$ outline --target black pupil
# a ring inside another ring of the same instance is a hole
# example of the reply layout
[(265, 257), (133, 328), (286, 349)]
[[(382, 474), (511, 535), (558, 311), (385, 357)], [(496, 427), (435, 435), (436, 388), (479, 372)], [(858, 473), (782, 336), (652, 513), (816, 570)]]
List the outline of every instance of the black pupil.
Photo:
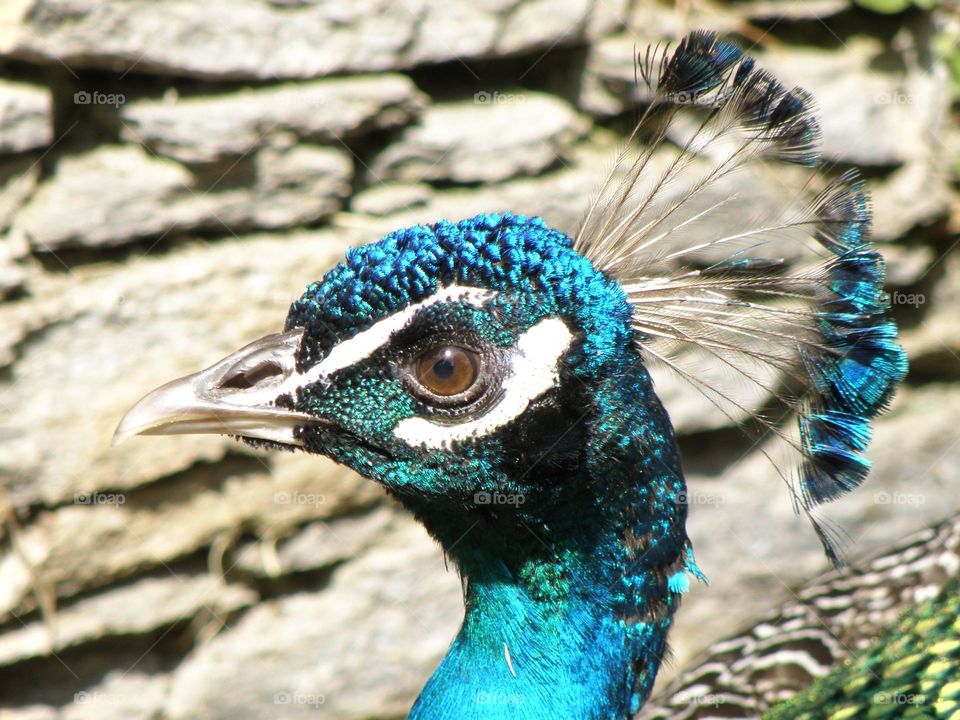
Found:
[(449, 358), (445, 357), (440, 359), (434, 364), (433, 369), (434, 374), (439, 378), (445, 380), (450, 378), (454, 371), (454, 365)]

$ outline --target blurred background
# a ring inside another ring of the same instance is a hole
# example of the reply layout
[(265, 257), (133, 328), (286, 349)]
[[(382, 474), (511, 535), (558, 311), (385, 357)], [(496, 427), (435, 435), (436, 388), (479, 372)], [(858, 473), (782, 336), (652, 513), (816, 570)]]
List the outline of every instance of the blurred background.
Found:
[[(848, 555), (855, 559), (955, 512), (960, 458), (960, 131), (960, 10), (951, 0), (646, 1), (604, 0), (371, 0), (351, 3), (302, 0), (7, 0), (0, 5), (0, 715), (3, 720), (241, 718), (401, 718), (448, 645), (461, 618), (460, 584), (434, 543), (373, 484), (314, 456), (259, 453), (218, 437), (137, 438), (111, 449), (110, 434), (125, 410), (146, 391), (282, 326), (288, 304), (351, 246), (400, 226), (499, 210), (538, 214), (563, 231), (573, 231), (615, 149), (638, 115), (634, 57), (649, 43), (675, 39), (691, 28), (710, 28), (742, 44), (784, 81), (809, 88), (821, 107), (830, 172), (857, 165), (870, 180), (876, 212), (875, 235), (889, 261), (889, 291), (912, 363), (908, 382), (876, 429), (873, 477), (829, 514), (849, 536)], [(683, 385), (665, 379), (659, 389), (678, 427), (690, 484), (690, 533), (710, 586), (695, 586), (678, 616), (668, 677), (709, 644), (792, 598), (791, 589), (827, 568), (818, 543), (806, 521), (795, 518), (775, 472), (725, 417)]]

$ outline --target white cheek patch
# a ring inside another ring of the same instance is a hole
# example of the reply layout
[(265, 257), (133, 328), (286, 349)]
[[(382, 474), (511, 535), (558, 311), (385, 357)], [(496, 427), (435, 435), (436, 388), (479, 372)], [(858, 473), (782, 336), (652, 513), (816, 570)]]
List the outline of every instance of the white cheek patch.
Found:
[(504, 381), (502, 398), (482, 416), (456, 425), (438, 423), (423, 417), (406, 418), (398, 423), (394, 430), (394, 436), (413, 446), (425, 446), (430, 449), (446, 448), (450, 443), (485, 436), (519, 417), (531, 403), (553, 387), (559, 378), (559, 363), (571, 344), (573, 336), (566, 324), (558, 318), (546, 318), (529, 329), (519, 338), (507, 377)]

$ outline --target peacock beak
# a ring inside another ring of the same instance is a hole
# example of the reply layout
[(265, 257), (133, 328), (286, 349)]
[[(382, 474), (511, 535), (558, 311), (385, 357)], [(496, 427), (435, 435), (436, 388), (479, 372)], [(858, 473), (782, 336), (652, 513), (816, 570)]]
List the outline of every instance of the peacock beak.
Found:
[(299, 328), (287, 332), (268, 335), (246, 346), (204, 370), (172, 381), (148, 393), (126, 413), (114, 433), (112, 444), (116, 444), (133, 435), (199, 434), (204, 433), (232, 435), (273, 441), (289, 445), (301, 445), (294, 435), (294, 427), (321, 421), (314, 416), (278, 406), (276, 400), (285, 395), (293, 396), (301, 381), (296, 371), (296, 355), (304, 329)]

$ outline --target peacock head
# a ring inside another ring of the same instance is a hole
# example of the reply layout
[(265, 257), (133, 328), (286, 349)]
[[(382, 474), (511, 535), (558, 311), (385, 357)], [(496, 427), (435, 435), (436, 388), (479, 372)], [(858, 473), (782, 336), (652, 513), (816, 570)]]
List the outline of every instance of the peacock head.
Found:
[[(776, 159), (810, 168), (817, 167), (819, 129), (808, 93), (783, 86), (734, 46), (709, 33), (694, 32), (675, 48), (649, 51), (639, 67), (653, 98), (636, 132), (660, 140), (688, 135), (670, 124), (680, 110), (698, 111), (702, 120), (654, 173), (656, 146), (619, 154), (573, 240), (537, 219), (497, 213), (401, 230), (357, 249), (293, 303), (283, 332), (256, 341), (206, 370), (170, 383), (145, 397), (122, 421), (116, 435), (219, 432), (260, 444), (324, 454), (379, 482), (409, 507), (455, 559), (464, 578), (467, 613), (459, 636), (412, 711), (413, 718), (506, 717), (500, 707), (477, 706), (475, 692), (518, 692), (545, 717), (623, 717), (635, 711), (648, 695), (664, 654), (671, 617), (696, 567), (685, 529), (684, 483), (672, 426), (653, 388), (646, 360), (666, 365), (725, 412), (760, 410), (769, 397), (786, 404), (792, 424), (759, 415), (762, 428), (800, 460), (777, 466), (835, 561), (833, 543), (812, 513), (816, 506), (855, 488), (867, 476), (871, 419), (887, 406), (907, 367), (882, 290), (884, 261), (869, 241), (870, 212), (864, 183), (853, 173), (842, 174), (812, 198), (805, 194), (815, 179), (804, 173), (785, 176), (801, 184), (783, 193), (783, 207), (753, 216), (745, 210), (730, 223), (737, 192), (721, 185), (758, 160)], [(776, 256), (789, 241), (812, 252), (791, 266)], [(703, 355), (719, 373), (691, 372), (685, 353)]]
[(130, 410), (117, 435), (212, 432), (239, 436), (254, 444), (301, 449), (328, 456), (377, 481), (410, 502), (456, 508), (497, 504), (539, 522), (537, 510), (563, 494), (555, 475), (573, 481), (591, 444), (591, 409), (606, 377), (645, 377), (635, 345), (631, 306), (623, 289), (572, 248), (572, 241), (537, 218), (487, 213), (458, 223), (443, 222), (396, 231), (376, 242), (349, 250), (345, 259), (291, 305), (284, 332), (261, 338), (207, 369), (159, 388)]
[[(627, 467), (623, 481), (679, 475), (672, 432), (640, 357), (669, 366), (723, 410), (750, 410), (713, 377), (691, 372), (675, 359), (677, 346), (705, 355), (725, 373), (782, 401), (798, 420), (792, 428), (761, 418), (767, 429), (800, 457), (792, 484), (798, 507), (807, 511), (856, 487), (868, 474), (869, 423), (888, 403), (907, 366), (885, 298), (883, 258), (869, 242), (870, 210), (864, 182), (849, 171), (809, 198), (810, 176), (772, 213), (737, 218), (735, 233), (714, 232), (709, 221), (729, 213), (736, 194), (716, 186), (759, 160), (774, 159), (813, 169), (818, 165), (820, 130), (807, 92), (783, 86), (734, 46), (707, 32), (694, 32), (672, 51), (650, 50), (639, 68), (654, 97), (635, 132), (663, 140), (677, 111), (693, 108), (704, 118), (660, 177), (648, 171), (656, 148), (620, 154), (573, 240), (533, 217), (493, 214), (401, 230), (349, 252), (345, 261), (308, 289), (289, 311), (285, 332), (259, 340), (208, 369), (157, 389), (129, 412), (117, 434), (213, 432), (327, 455), (382, 483), (410, 504), (448, 501), (458, 505), (496, 491), (546, 501), (577, 485), (570, 476), (593, 463), (584, 482), (602, 490), (608, 468)], [(811, 249), (810, 258), (790, 268), (770, 253), (786, 240)], [(620, 498), (634, 510), (650, 500), (641, 494)], [(688, 186), (678, 198), (670, 188)]]

